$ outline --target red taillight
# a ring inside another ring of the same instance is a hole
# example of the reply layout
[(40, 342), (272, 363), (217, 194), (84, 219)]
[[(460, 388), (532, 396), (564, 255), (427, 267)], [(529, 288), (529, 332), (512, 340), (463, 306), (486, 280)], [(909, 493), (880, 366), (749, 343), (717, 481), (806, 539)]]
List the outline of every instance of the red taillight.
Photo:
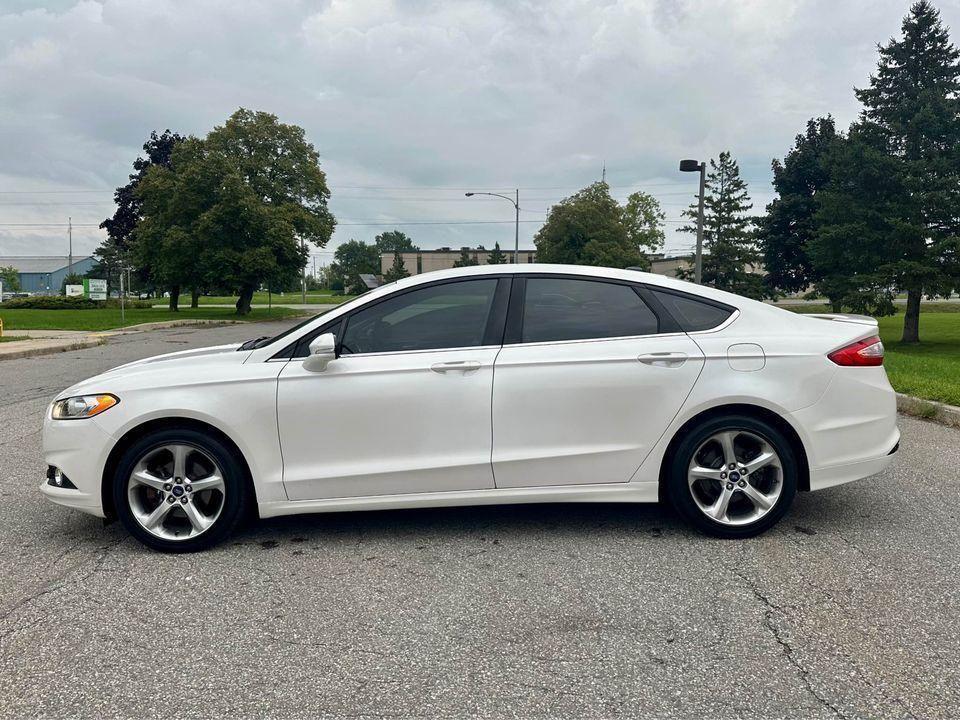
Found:
[(841, 366), (879, 366), (883, 364), (884, 354), (884, 347), (879, 337), (875, 336), (858, 341), (834, 351), (828, 355), (828, 359)]

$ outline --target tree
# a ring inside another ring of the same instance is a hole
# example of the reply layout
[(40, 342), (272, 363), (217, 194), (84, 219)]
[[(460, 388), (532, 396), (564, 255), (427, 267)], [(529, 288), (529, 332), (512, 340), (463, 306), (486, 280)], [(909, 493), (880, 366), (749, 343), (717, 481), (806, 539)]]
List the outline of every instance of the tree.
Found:
[(461, 267), (478, 266), (479, 262), (475, 255), (471, 255), (470, 248), (464, 246), (461, 250), (461, 254), (458, 260), (454, 262), (453, 267), (457, 268)]
[(0, 266), (0, 281), (3, 285), (3, 292), (19, 292), (21, 288), (19, 277), (19, 272), (14, 266)]
[(150, 167), (137, 192), (143, 202), (144, 218), (134, 233), (137, 259), (150, 264), (153, 274), (163, 279), (170, 288), (187, 281), (193, 288), (210, 281), (236, 289), (238, 314), (249, 314), (252, 295), (264, 283), (280, 283), (299, 274), (308, 259), (307, 242), (322, 248), (331, 236), (336, 221), (328, 209), (329, 192), (316, 150), (305, 140), (303, 128), (281, 123), (273, 114), (240, 109), (202, 140), (192, 139), (175, 147), (169, 168)]
[(490, 253), (487, 260), (487, 264), (494, 265), (503, 264), (507, 263), (507, 258), (506, 254), (502, 252), (498, 242), (497, 241), (494, 248)]
[[(829, 116), (808, 120), (805, 133), (796, 136), (794, 144), (782, 161), (774, 159), (772, 163), (774, 189), (777, 197), (766, 207), (766, 214), (758, 219), (757, 238), (766, 271), (766, 282), (772, 294), (777, 291), (792, 293), (803, 291), (816, 284), (831, 285), (826, 278), (844, 273), (842, 267), (814, 268), (809, 255), (809, 247), (815, 232), (815, 217), (820, 205), (820, 194), (831, 179), (826, 155), (836, 146), (838, 139), (833, 118)], [(836, 312), (841, 311), (839, 295), (827, 294)]]
[(640, 260), (636, 265), (649, 271), (650, 265), (648, 254), (656, 251), (663, 247), (665, 240), (665, 234), (663, 228), (666, 216), (657, 200), (651, 195), (644, 192), (635, 192), (629, 196), (623, 209), (623, 221), (626, 227), (630, 243), (640, 251)]
[(377, 249), (376, 245), (368, 245), (358, 240), (353, 239), (338, 246), (334, 256), (334, 261), (330, 266), (331, 289), (342, 289), (352, 294), (359, 294), (368, 289), (359, 276), (362, 274), (372, 274), (376, 275), (380, 273), (380, 254)]
[(898, 218), (909, 215), (915, 200), (906, 189), (899, 168), (900, 162), (863, 137), (863, 127), (853, 126), (848, 137), (836, 140), (823, 159), (830, 181), (817, 193), (818, 208), (814, 218), (814, 230), (806, 251), (818, 291), (832, 300), (835, 310), (844, 305), (857, 312), (873, 315), (893, 314), (893, 287), (884, 269), (895, 259), (898, 246), (915, 241), (919, 230), (916, 225), (900, 222)]
[[(142, 147), (146, 157), (138, 156), (133, 164), (134, 172), (129, 175), (129, 183), (114, 190), (114, 198), (117, 208), (113, 216), (100, 223), (100, 228), (107, 231), (107, 237), (93, 253), (98, 261), (98, 273), (106, 278), (109, 286), (115, 285), (113, 278), (118, 277), (120, 268), (128, 262), (132, 235), (141, 218), (142, 201), (138, 193), (138, 186), (152, 166), (169, 167), (174, 148), (186, 138), (168, 129), (159, 134), (154, 130)], [(138, 272), (143, 278), (149, 274), (149, 268), (141, 267)], [(171, 308), (176, 306), (176, 297), (171, 292)]]
[(383, 278), (384, 282), (393, 282), (406, 277), (410, 277), (410, 273), (406, 270), (404, 261), (401, 253), (399, 250), (394, 252), (393, 264), (389, 270), (384, 274)]
[[(726, 150), (720, 154), (718, 160), (710, 160), (710, 170), (706, 180), (704, 209), (704, 252), (702, 274), (703, 283), (719, 289), (759, 299), (766, 294), (761, 275), (749, 272), (749, 267), (759, 265), (760, 255), (755, 246), (752, 219), (749, 213), (752, 207), (745, 182), (741, 179), (737, 163)], [(694, 222), (699, 214), (696, 202), (684, 214)], [(678, 276), (688, 280), (693, 277), (694, 270), (680, 270)], [(696, 234), (696, 225), (686, 225), (680, 231)]]
[(376, 236), (374, 241), (378, 251), (381, 255), (389, 253), (406, 252), (415, 252), (419, 249), (406, 234), (401, 231), (395, 230), (391, 231), (387, 231)]
[(888, 261), (871, 276), (881, 285), (891, 285), (908, 293), (902, 342), (919, 342), (919, 318), (921, 297), (947, 295), (960, 285), (960, 108), (960, 51), (952, 44), (936, 10), (928, 0), (915, 1), (902, 23), (902, 37), (878, 48), (880, 57), (876, 73), (870, 76), (869, 88), (854, 90), (863, 107), (857, 132), (862, 141), (894, 158), (888, 169), (896, 174), (908, 200), (886, 208), (899, 213), (888, 218), (898, 230), (888, 242)]
[(561, 201), (550, 209), (546, 222), (534, 238), (539, 260), (543, 262), (616, 267), (640, 266), (648, 263), (643, 251), (654, 249), (662, 243), (662, 228), (663, 216), (655, 199), (643, 193), (636, 193), (629, 198), (625, 207), (620, 206), (610, 195), (609, 186), (604, 182), (597, 182)]

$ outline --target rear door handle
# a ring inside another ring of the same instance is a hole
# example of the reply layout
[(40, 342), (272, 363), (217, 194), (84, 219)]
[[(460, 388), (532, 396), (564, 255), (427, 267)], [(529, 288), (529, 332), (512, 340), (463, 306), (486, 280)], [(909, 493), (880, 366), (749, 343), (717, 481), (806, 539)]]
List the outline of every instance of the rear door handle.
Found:
[(455, 361), (449, 362), (438, 363), (431, 365), (431, 370), (438, 373), (460, 372), (466, 374), (480, 369), (482, 363), (475, 361)]
[(653, 366), (661, 367), (674, 368), (682, 366), (688, 358), (687, 353), (677, 352), (655, 352), (657, 353), (641, 354), (637, 359), (642, 363)]

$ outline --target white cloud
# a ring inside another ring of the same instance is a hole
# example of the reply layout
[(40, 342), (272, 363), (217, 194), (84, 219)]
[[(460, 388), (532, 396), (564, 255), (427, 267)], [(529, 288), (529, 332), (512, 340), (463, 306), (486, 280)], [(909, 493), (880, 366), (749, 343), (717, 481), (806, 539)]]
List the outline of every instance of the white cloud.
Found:
[[(125, 179), (141, 143), (153, 129), (203, 134), (240, 106), (267, 110), (303, 127), (321, 153), (334, 193), (333, 208), (343, 223), (334, 240), (371, 237), (383, 228), (348, 226), (357, 221), (510, 220), (513, 211), (504, 202), (463, 199), (461, 187), (523, 188), (524, 219), (536, 220), (552, 202), (597, 178), (603, 161), (618, 193), (645, 186), (660, 196), (670, 217), (677, 217), (694, 184), (675, 170), (678, 158), (715, 156), (727, 148), (739, 159), (758, 208), (769, 199), (769, 159), (783, 154), (809, 117), (832, 112), (843, 125), (856, 115), (852, 86), (863, 85), (876, 60), (875, 45), (898, 33), (907, 0), (630, 0), (598, 2), (579, 0), (467, 0), (463, 2), (364, 0), (92, 0), (40, 3), (5, 0), (0, 10), (0, 192), (66, 188), (103, 189), (102, 195), (0, 195), (0, 222), (99, 222), (110, 210), (110, 190)], [(416, 226), (405, 228), (425, 247), (512, 240), (512, 226)], [(0, 254), (60, 251), (64, 235), (60, 228), (0, 228)], [(944, 20), (960, 29), (960, 0), (940, 0)], [(78, 245), (88, 251), (97, 243), (95, 230), (78, 230)], [(451, 189), (380, 190), (353, 186), (455, 186)], [(522, 240), (528, 245), (537, 224), (523, 225)], [(670, 237), (675, 247), (690, 239)]]

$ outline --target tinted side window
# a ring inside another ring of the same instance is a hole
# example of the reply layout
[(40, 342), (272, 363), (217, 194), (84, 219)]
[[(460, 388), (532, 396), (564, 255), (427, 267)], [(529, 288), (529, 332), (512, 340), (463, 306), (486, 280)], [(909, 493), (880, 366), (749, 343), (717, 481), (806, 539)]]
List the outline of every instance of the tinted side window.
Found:
[(494, 278), (449, 283), (416, 290), (387, 299), (372, 306), (358, 311), (349, 318), (341, 342), (341, 352), (347, 354), (406, 351), (478, 346), (482, 344), (498, 281)]
[(688, 332), (712, 329), (723, 323), (732, 313), (734, 309), (730, 307), (718, 305), (698, 300), (686, 295), (679, 295), (650, 288), (652, 293), (680, 325), (683, 330)]
[(521, 337), (521, 342), (536, 342), (615, 337), (655, 334), (658, 330), (658, 319), (630, 286), (588, 280), (553, 278), (529, 278), (526, 282), (523, 323)]

